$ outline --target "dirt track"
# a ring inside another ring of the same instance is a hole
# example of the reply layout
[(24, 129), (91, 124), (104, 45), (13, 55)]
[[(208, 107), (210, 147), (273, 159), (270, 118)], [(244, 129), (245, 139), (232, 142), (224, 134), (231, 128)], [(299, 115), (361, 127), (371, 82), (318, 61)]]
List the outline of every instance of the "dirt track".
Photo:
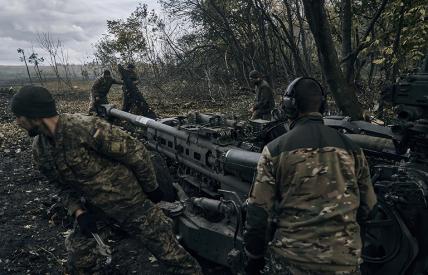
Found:
[[(43, 176), (32, 168), (31, 157), (31, 140), (24, 131), (20, 130), (15, 126), (13, 117), (9, 111), (9, 102), (11, 95), (4, 93), (0, 93), (0, 274), (64, 274), (66, 263), (66, 254), (64, 246), (64, 239), (67, 232), (72, 227), (72, 223), (58, 202), (57, 190), (45, 180)], [(127, 253), (117, 252), (113, 260), (111, 274), (122, 274), (163, 274), (162, 269), (151, 254), (131, 241), (123, 240), (115, 251), (127, 251)], [(179, 104), (176, 99), (172, 105), (165, 104), (166, 100), (156, 100), (158, 104), (152, 104), (153, 109), (164, 115), (177, 114), (193, 108), (200, 110), (219, 112), (223, 105), (192, 101), (185, 103), (180, 97)], [(54, 93), (58, 103), (58, 109), (62, 112), (85, 112), (87, 105), (88, 92), (78, 91), (63, 93)], [(120, 94), (117, 88), (110, 97), (113, 103), (119, 104)], [(233, 105), (227, 104), (226, 113), (235, 114)], [(214, 269), (206, 267), (206, 273), (215, 274), (219, 272)], [(251, 99), (246, 101), (240, 100), (236, 101), (246, 105), (241, 108), (246, 109)], [(127, 249), (121, 249), (123, 245)], [(123, 273), (125, 269), (129, 272)]]

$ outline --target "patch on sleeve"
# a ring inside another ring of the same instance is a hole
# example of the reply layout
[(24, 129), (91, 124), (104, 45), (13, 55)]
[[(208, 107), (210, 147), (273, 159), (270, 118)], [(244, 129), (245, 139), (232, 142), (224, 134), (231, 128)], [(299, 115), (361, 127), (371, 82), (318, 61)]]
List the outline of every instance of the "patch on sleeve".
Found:
[(117, 141), (114, 141), (110, 143), (110, 149), (112, 153), (120, 153), (124, 150), (122, 150), (123, 147), (121, 142)]

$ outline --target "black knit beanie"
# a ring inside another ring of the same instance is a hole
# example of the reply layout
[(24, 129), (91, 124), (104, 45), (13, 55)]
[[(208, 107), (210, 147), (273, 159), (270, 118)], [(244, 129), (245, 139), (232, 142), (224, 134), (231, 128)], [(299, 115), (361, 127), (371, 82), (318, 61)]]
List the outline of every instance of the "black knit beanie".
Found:
[(23, 86), (13, 97), (11, 101), (11, 111), (17, 116), (22, 116), (30, 118), (43, 118), (50, 117), (54, 116), (58, 114), (56, 110), (55, 102), (52, 96), (48, 90), (42, 87), (32, 86)]

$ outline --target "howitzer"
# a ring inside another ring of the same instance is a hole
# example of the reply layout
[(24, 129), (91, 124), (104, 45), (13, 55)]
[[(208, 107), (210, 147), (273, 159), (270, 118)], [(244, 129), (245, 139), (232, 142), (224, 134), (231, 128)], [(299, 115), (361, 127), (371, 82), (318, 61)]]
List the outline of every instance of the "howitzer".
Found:
[(393, 139), (396, 150), (399, 154), (407, 153), (407, 158), (395, 164), (377, 164), (372, 166), (373, 182), (378, 199), (378, 203), (372, 214), (372, 218), (366, 225), (363, 253), (364, 263), (362, 267), (364, 274), (428, 274), (428, 268), (428, 163), (427, 159), (428, 153), (428, 56), (423, 69), (418, 73), (401, 77), (399, 81), (388, 89), (390, 93), (387, 97), (395, 107), (397, 119), (392, 127)]
[[(183, 244), (200, 256), (216, 263), (227, 266), (236, 271), (242, 264), (242, 231), (245, 214), (245, 202), (255, 175), (260, 152), (267, 142), (287, 131), (285, 122), (260, 120), (240, 121), (227, 119), (220, 115), (194, 113), (184, 116), (155, 120), (121, 111), (109, 105), (104, 105), (106, 116), (125, 120), (143, 129), (143, 140), (149, 148), (159, 152), (168, 159), (178, 180), (180, 204), (168, 204), (168, 209), (176, 222), (177, 235)], [(353, 122), (343, 118), (332, 117), (326, 119), (325, 123), (345, 133), (374, 157), (382, 156), (388, 159), (405, 159), (406, 156), (396, 154), (392, 140), (392, 132), (384, 127), (362, 122)], [(364, 135), (372, 132), (377, 134), (372, 136)]]
[[(225, 266), (232, 266), (240, 256), (238, 252), (242, 249), (241, 231), (243, 226), (243, 211), (242, 207), (252, 183), (258, 161), (261, 144), (257, 137), (264, 128), (269, 132), (276, 128), (270, 122), (255, 121), (250, 125), (245, 126), (240, 123), (217, 116), (194, 113), (186, 118), (182, 117), (170, 118), (157, 121), (146, 117), (135, 115), (104, 105), (107, 116), (125, 120), (137, 126), (144, 128), (144, 142), (150, 148), (160, 153), (174, 163), (176, 176), (182, 189), (179, 193), (181, 204), (176, 207), (170, 204), (168, 208), (172, 212), (176, 223), (177, 234), (182, 243), (200, 256)], [(252, 143), (244, 141), (244, 137), (251, 135)]]

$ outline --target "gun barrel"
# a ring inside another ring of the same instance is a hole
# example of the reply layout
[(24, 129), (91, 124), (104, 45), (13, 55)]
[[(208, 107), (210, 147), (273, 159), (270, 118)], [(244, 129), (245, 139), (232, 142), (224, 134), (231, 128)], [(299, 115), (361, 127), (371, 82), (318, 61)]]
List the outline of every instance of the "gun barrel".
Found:
[(107, 115), (128, 121), (133, 124), (135, 125), (144, 126), (149, 126), (147, 125), (152, 123), (150, 122), (156, 122), (155, 120), (143, 116), (135, 115), (118, 109), (114, 109), (112, 105), (106, 105), (108, 104), (102, 106), (105, 108), (106, 112)]
[(380, 152), (395, 152), (395, 147), (393, 142), (392, 139), (371, 136), (358, 134), (347, 134), (346, 136), (350, 138), (351, 140), (362, 148), (368, 150)]
[(224, 169), (227, 172), (234, 175), (247, 180), (247, 181), (252, 182), (253, 178), (255, 174), (258, 161), (260, 157), (260, 153), (253, 152), (236, 149), (231, 149), (227, 151), (225, 156)]
[[(107, 115), (113, 117), (123, 119), (135, 125), (147, 128), (147, 144), (150, 148), (159, 152), (172, 159), (176, 160), (206, 176), (223, 183), (230, 190), (234, 190), (239, 194), (244, 195), (248, 193), (249, 183), (242, 184), (244, 178), (238, 176), (243, 174), (250, 183), (257, 163), (258, 153), (246, 152), (242, 150), (236, 150), (229, 153), (229, 160), (226, 166), (228, 171), (223, 171), (213, 168), (218, 163), (222, 163), (231, 147), (226, 147), (218, 146), (207, 140), (198, 136), (197, 133), (190, 133), (162, 123), (149, 118), (128, 113), (114, 108), (110, 105), (104, 105)], [(238, 167), (243, 168), (237, 173), (233, 170)], [(252, 163), (248, 163), (245, 158), (252, 160)], [(240, 171), (245, 168), (246, 174)], [(251, 173), (251, 177), (247, 176)]]

